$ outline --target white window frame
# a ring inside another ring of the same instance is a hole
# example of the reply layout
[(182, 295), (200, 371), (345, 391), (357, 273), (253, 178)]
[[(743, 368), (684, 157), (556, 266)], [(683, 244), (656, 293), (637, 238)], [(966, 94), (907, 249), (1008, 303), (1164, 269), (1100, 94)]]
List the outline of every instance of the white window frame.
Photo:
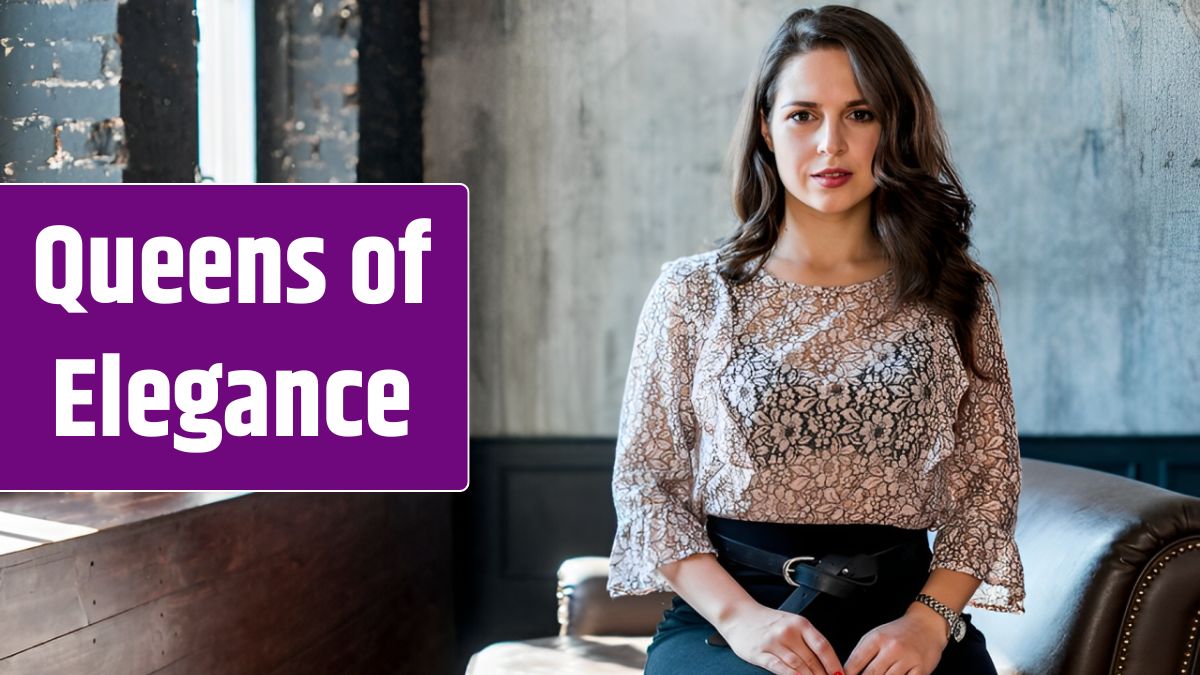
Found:
[(252, 183), (256, 182), (257, 156), (256, 147), (255, 0), (196, 0), (196, 13), (199, 31), (197, 50), (199, 146), (199, 167), (202, 181), (221, 183)]

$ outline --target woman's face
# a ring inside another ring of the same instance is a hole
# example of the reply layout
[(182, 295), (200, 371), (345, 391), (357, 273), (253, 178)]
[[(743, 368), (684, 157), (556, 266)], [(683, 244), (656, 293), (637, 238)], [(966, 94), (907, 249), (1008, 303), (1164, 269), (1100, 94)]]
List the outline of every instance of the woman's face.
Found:
[[(761, 131), (775, 158), (776, 166), (785, 189), (788, 212), (797, 215), (818, 213), (828, 215), (845, 214), (856, 207), (869, 208), (865, 201), (875, 188), (871, 166), (882, 128), (864, 99), (855, 80), (847, 53), (841, 49), (824, 48), (788, 59), (778, 76), (777, 91), (771, 112), (761, 120)], [(815, 175), (830, 169), (840, 169), (849, 176), (826, 178)]]

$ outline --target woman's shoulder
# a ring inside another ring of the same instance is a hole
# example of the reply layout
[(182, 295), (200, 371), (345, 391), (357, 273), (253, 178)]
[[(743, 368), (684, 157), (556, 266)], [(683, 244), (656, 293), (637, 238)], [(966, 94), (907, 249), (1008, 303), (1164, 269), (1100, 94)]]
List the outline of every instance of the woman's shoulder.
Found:
[(706, 252), (680, 257), (664, 262), (661, 266), (661, 277), (663, 281), (673, 285), (685, 286), (690, 290), (697, 290), (709, 287), (720, 278), (718, 266), (718, 250), (711, 250)]
[(722, 286), (717, 264), (718, 260), (716, 250), (672, 259), (662, 264), (660, 274), (651, 292), (650, 302), (670, 308), (674, 311), (694, 318), (711, 315), (721, 303), (719, 296)]

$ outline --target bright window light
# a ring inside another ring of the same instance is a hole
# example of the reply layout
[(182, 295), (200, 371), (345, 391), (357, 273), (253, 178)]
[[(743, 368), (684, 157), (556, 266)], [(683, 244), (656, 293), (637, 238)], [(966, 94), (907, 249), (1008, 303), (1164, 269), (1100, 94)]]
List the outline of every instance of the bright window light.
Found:
[(254, 183), (256, 178), (254, 0), (195, 0), (199, 31), (198, 53), (199, 167), (203, 182), (230, 183)]

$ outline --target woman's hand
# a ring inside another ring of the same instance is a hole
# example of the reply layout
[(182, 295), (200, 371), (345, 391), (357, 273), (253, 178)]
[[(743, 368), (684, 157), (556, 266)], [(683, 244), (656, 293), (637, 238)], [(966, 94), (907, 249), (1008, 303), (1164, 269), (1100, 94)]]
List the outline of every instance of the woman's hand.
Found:
[(766, 607), (756, 602), (748, 603), (718, 629), (732, 650), (742, 659), (778, 675), (842, 675), (842, 669), (834, 649), (822, 634), (803, 616)]
[(942, 617), (923, 605), (914, 604), (901, 618), (878, 627), (865, 634), (857, 645), (846, 663), (846, 675), (929, 675), (936, 667), (948, 642), (946, 622)]

